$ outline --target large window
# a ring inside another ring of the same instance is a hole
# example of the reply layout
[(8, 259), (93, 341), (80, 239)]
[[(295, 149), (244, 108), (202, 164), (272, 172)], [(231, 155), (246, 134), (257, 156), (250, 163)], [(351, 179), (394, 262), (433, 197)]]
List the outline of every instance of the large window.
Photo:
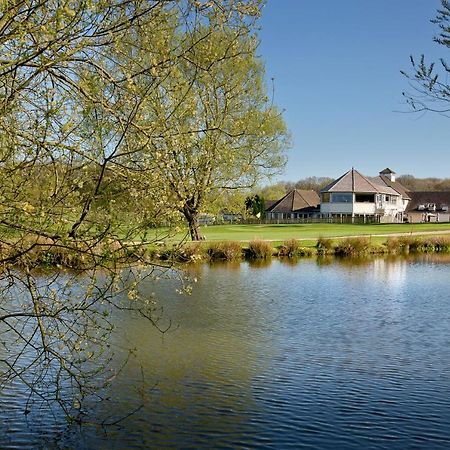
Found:
[(322, 193), (322, 203), (329, 203), (330, 201), (330, 193), (326, 192), (324, 193)]
[(355, 194), (355, 202), (362, 203), (374, 203), (375, 200), (374, 195), (375, 194)]
[(335, 203), (352, 203), (353, 199), (353, 194), (349, 193), (333, 193), (332, 198), (332, 202)]

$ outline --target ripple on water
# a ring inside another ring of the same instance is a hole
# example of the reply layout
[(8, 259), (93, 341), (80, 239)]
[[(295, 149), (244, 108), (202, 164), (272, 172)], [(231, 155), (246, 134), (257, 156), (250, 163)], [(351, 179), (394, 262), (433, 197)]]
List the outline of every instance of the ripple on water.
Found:
[[(437, 265), (429, 261), (414, 263), (404, 261), (374, 262), (367, 266), (318, 265), (312, 261), (304, 261), (295, 267), (275, 262), (264, 268), (243, 266), (242, 271), (219, 266), (205, 267), (191, 297), (185, 301), (174, 295), (172, 285), (148, 286), (149, 292), (159, 290), (166, 312), (179, 327), (162, 339), (147, 323), (136, 318), (121, 318), (121, 332), (114, 337), (116, 343), (131, 342), (137, 347), (137, 360), (116, 379), (110, 391), (103, 393), (111, 399), (92, 408), (94, 418), (119, 417), (142, 403), (142, 408), (118, 426), (106, 430), (96, 427), (70, 428), (58, 414), (55, 421), (50, 411), (38, 408), (25, 417), (26, 391), (18, 382), (2, 390), (0, 400), (0, 448), (9, 448), (248, 448), (361, 449), (450, 448), (450, 321), (448, 289), (450, 264)], [(140, 364), (147, 384), (143, 387)]]

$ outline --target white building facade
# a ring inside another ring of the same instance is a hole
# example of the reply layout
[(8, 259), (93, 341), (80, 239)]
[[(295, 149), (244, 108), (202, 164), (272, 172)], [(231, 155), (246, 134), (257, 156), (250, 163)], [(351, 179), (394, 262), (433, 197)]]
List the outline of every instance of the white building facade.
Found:
[(370, 221), (374, 222), (399, 223), (403, 222), (405, 212), (409, 199), (405, 190), (403, 195), (399, 186), (395, 189), (396, 182), (394, 172), (390, 171), (390, 175), (383, 174), (387, 169), (379, 174), (381, 175), (375, 179), (371, 179), (362, 175), (353, 168), (323, 189), (321, 193), (320, 213), (323, 218), (341, 219), (347, 221)]

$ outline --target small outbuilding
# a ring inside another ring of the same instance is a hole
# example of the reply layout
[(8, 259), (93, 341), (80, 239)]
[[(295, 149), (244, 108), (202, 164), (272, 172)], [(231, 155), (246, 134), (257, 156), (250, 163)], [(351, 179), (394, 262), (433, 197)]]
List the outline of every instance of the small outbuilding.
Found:
[(314, 190), (300, 190), (294, 189), (285, 195), (284, 197), (277, 201), (271, 202), (266, 209), (266, 218), (270, 220), (301, 219), (305, 219), (313, 217), (318, 217), (320, 212), (320, 197)]

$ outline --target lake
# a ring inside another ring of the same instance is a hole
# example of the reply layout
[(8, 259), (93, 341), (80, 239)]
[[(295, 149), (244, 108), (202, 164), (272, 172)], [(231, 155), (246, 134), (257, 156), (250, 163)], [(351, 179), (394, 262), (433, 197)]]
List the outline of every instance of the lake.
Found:
[[(120, 348), (135, 347), (135, 352), (125, 368), (102, 395), (107, 399), (92, 405), (92, 415), (102, 421), (118, 424), (103, 427), (93, 424), (80, 427), (67, 424), (59, 411), (43, 409), (26, 417), (22, 412), (27, 392), (18, 382), (0, 391), (0, 448), (107, 448), (111, 449), (156, 448), (247, 448), (364, 449), (450, 448), (450, 257), (424, 256), (410, 259), (383, 258), (363, 261), (303, 259), (297, 262), (276, 260), (269, 263), (237, 263), (193, 266), (187, 270), (195, 281), (191, 296), (176, 294), (176, 281), (146, 282), (141, 288), (144, 294), (155, 292), (163, 309), (163, 322), (172, 321), (171, 329), (163, 335), (138, 316), (120, 314), (114, 318), (116, 330), (111, 337), (112, 344)], [(120, 363), (120, 350), (115, 363)]]

